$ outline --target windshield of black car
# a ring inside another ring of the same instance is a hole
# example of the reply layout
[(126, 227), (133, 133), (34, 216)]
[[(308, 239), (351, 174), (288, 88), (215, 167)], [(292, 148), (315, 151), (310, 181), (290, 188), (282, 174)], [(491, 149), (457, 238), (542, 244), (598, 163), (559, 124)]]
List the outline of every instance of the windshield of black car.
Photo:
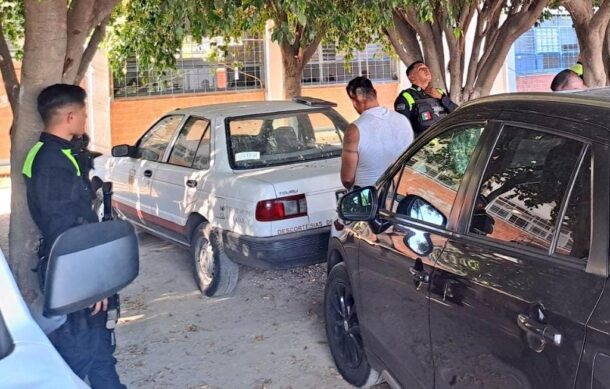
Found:
[(342, 145), (342, 137), (347, 123), (341, 116), (331, 109), (261, 114), (251, 116), (228, 119), (227, 127), (228, 149), (233, 169), (245, 169), (288, 164), (297, 162), (323, 159), (336, 158), (341, 155)]

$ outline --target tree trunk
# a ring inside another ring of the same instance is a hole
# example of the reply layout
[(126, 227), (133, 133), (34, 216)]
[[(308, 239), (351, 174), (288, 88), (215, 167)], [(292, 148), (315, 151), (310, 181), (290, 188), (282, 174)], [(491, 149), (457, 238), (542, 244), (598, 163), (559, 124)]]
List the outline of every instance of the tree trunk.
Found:
[[(30, 0), (25, 2), (25, 39), (20, 90), (11, 133), (11, 207), (9, 241), (9, 256), (8, 261), (26, 301), (31, 301), (37, 294), (36, 276), (31, 270), (35, 265), (37, 260), (35, 250), (38, 244), (39, 233), (31, 218), (28, 208), (24, 179), (21, 171), (26, 155), (38, 138), (43, 126), (37, 110), (36, 100), (39, 93), (44, 87), (61, 81), (65, 54), (66, 30), (66, 0)], [(64, 42), (63, 45), (56, 42)]]
[[(85, 2), (71, 1), (70, 6), (75, 8), (70, 10), (65, 0), (25, 0), (25, 29), (24, 56), (22, 64), (20, 85), (15, 74), (8, 66), (2, 66), (3, 76), (16, 82), (5, 83), (8, 95), (17, 90), (15, 102), (11, 104), (13, 112), (13, 123), (11, 129), (11, 206), (8, 261), (17, 282), (26, 301), (31, 302), (38, 293), (38, 288), (36, 274), (30, 270), (37, 264), (36, 250), (39, 242), (39, 232), (32, 220), (28, 209), (25, 182), (21, 172), (26, 155), (38, 139), (43, 127), (37, 108), (37, 97), (41, 90), (50, 85), (61, 82), (75, 83), (83, 68), (87, 67), (103, 35), (103, 29), (113, 8), (119, 0), (110, 0), (95, 2), (94, 10), (83, 6)], [(83, 37), (88, 37), (94, 28), (100, 28), (101, 32), (94, 35), (95, 39), (91, 39), (85, 52)], [(72, 24), (80, 26), (68, 33), (69, 17)], [(4, 37), (0, 35), (0, 51), (4, 52), (3, 46)], [(87, 23), (80, 23), (81, 19)]]
[(302, 76), (302, 69), (293, 61), (284, 61), (285, 69), (284, 75), (285, 97), (288, 100), (294, 97), (301, 96), (302, 90), (301, 82)]
[(573, 21), (580, 47), (580, 52), (584, 68), (584, 80), (588, 87), (605, 86), (607, 82), (606, 66), (604, 64), (604, 43), (610, 19), (610, 0), (602, 0), (596, 11), (593, 7), (593, 2), (590, 0), (563, 0), (562, 4), (570, 14)]

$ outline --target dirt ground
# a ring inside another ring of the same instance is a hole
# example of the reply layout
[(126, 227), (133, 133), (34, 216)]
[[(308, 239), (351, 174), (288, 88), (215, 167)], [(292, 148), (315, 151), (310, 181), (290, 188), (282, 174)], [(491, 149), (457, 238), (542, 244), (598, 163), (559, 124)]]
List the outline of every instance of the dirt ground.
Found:
[[(130, 388), (186, 388), (269, 389), (350, 388), (335, 369), (326, 340), (322, 312), (325, 265), (318, 265), (285, 271), (265, 271), (241, 268), (240, 280), (234, 296), (218, 299), (202, 298), (193, 281), (190, 256), (187, 251), (145, 233), (139, 233), (141, 266), (138, 278), (122, 292), (122, 315), (117, 332), (117, 349), (118, 369), (123, 382)], [(0, 210), (0, 247), (7, 253), (8, 212)], [(0, 204), (7, 201), (6, 190), (0, 189)]]

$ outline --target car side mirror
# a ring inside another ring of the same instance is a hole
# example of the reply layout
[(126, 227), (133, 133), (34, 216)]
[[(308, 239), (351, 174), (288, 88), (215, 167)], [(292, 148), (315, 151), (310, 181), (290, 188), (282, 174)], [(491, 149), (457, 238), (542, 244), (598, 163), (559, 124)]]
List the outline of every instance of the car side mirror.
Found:
[(434, 206), (419, 196), (413, 195), (408, 195), (399, 201), (396, 213), (407, 217), (416, 220), (441, 227), (445, 227), (447, 222), (446, 216)]
[(128, 222), (117, 220), (106, 222), (87, 224), (71, 228), (59, 236), (53, 245), (50, 253), (45, 282), (44, 301), (44, 315), (48, 316), (68, 314), (85, 308), (114, 294), (134, 280), (139, 273), (139, 254), (138, 243), (134, 228)]
[(126, 144), (122, 144), (112, 147), (111, 153), (113, 157), (135, 157), (136, 155), (137, 148)]
[(375, 187), (370, 186), (370, 187), (361, 188), (346, 194), (340, 199), (338, 213), (340, 218), (349, 221), (371, 221), (376, 217), (378, 205), (377, 204), (377, 195)]

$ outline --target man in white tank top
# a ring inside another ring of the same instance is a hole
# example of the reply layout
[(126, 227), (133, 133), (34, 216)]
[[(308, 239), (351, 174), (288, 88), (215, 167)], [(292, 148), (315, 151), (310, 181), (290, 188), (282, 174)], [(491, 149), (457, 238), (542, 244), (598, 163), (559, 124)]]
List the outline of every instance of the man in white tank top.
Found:
[(341, 173), (341, 179), (345, 188), (350, 189), (355, 186), (362, 187), (374, 185), (385, 171), (407, 148), (412, 142), (414, 137), (412, 128), (408, 119), (402, 115), (379, 105), (376, 92), (370, 80), (364, 77), (356, 77), (348, 83), (346, 91), (354, 107), (360, 116), (357, 120), (348, 126), (344, 134)]

